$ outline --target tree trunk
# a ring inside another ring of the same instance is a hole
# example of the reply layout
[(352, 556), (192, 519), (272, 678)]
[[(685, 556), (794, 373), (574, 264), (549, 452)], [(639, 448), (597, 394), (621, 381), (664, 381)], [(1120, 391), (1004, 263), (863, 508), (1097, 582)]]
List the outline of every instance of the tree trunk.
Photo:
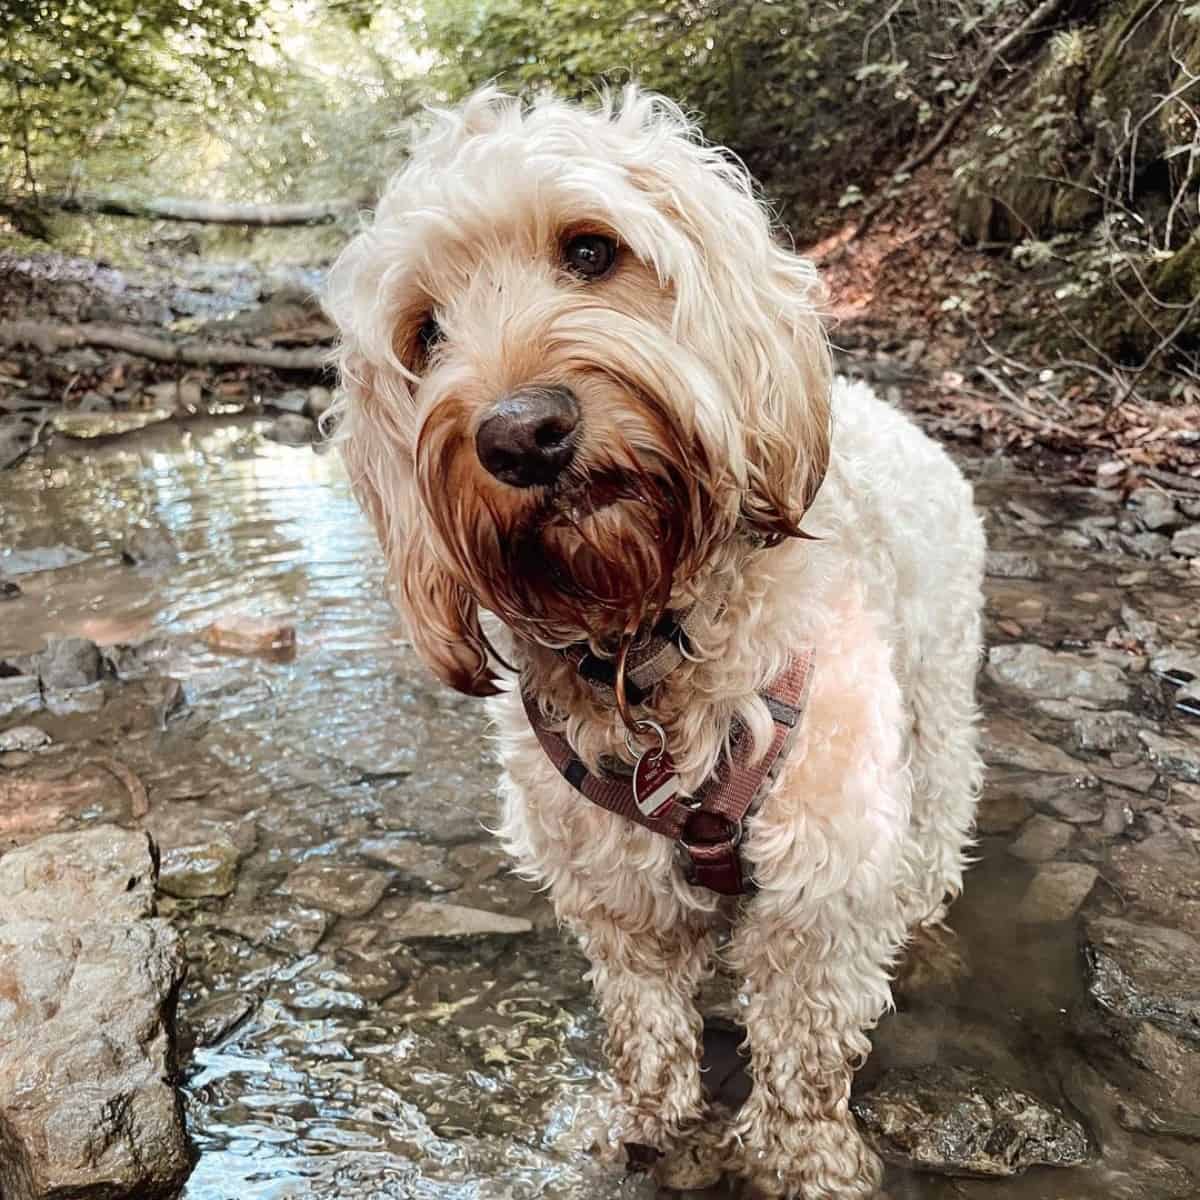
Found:
[(0, 346), (19, 344), (31, 345), (45, 354), (86, 345), (122, 351), (156, 361), (202, 365), (256, 365), (288, 370), (320, 370), (328, 364), (329, 350), (322, 348), (288, 350), (244, 345), (238, 343), (197, 340), (174, 341), (145, 334), (132, 329), (102, 324), (65, 324), (31, 321), (0, 322)]
[(329, 223), (353, 212), (359, 206), (353, 199), (313, 203), (285, 203), (269, 205), (233, 204), (162, 197), (144, 199), (121, 193), (106, 195), (54, 196), (41, 198), (41, 205), (70, 212), (103, 214), (151, 219), (265, 227), (306, 226)]

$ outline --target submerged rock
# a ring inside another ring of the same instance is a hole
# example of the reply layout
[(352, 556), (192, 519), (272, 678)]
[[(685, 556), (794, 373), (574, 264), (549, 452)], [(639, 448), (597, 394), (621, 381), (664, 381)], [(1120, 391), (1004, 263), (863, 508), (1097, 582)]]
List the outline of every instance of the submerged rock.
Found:
[(1072, 918), (1089, 894), (1098, 877), (1098, 871), (1088, 864), (1071, 862), (1053, 862), (1042, 865), (1030, 883), (1016, 910), (1017, 922), (1031, 924), (1063, 922)]
[(97, 645), (88, 639), (77, 636), (51, 640), (37, 658), (38, 672), (43, 688), (48, 691), (67, 691), (91, 686), (101, 680), (103, 667), (102, 657)]
[(43, 705), (41, 691), (37, 677), (29, 675), (0, 676), (0, 721), (14, 716), (37, 712)]
[(122, 558), (128, 564), (138, 566), (160, 567), (173, 565), (179, 561), (179, 554), (175, 542), (166, 527), (158, 523), (146, 523), (129, 527), (125, 534), (122, 547)]
[(302, 446), (311, 444), (317, 437), (318, 433), (316, 423), (306, 416), (290, 412), (283, 412), (274, 421), (265, 434), (268, 439), (289, 446)]
[(363, 916), (370, 912), (379, 902), (387, 888), (389, 880), (386, 873), (366, 868), (348, 867), (313, 861), (303, 865), (289, 875), (286, 884), (287, 892), (298, 899), (319, 909), (341, 916)]
[(1088, 1141), (1084, 1128), (1053, 1106), (972, 1068), (931, 1066), (888, 1071), (872, 1091), (852, 1102), (853, 1110), (882, 1157), (890, 1163), (939, 1174), (972, 1177), (1004, 1177), (1018, 1174), (1032, 1166), (1079, 1166), (1088, 1158)]
[(0, 857), (0, 1070), (0, 1129), (4, 1130), (0, 1169), (0, 1193), (8, 1200), (116, 1200), (121, 1197), (155, 1200), (176, 1194), (191, 1164), (179, 1098), (170, 1081), (175, 1071), (174, 1008), (184, 969), (178, 936), (166, 921), (150, 918), (156, 870), (148, 837), (102, 825), (79, 833), (52, 835)]
[(1119, 665), (1099, 658), (1070, 653), (1054, 653), (1034, 643), (994, 646), (989, 654), (988, 672), (997, 682), (1045, 698), (1063, 699), (1077, 697), (1100, 703), (1125, 701), (1131, 690)]
[(527, 919), (453, 904), (428, 901), (416, 901), (408, 906), (399, 919), (389, 925), (389, 934), (400, 939), (413, 939), (523, 933), (530, 932), (534, 925)]

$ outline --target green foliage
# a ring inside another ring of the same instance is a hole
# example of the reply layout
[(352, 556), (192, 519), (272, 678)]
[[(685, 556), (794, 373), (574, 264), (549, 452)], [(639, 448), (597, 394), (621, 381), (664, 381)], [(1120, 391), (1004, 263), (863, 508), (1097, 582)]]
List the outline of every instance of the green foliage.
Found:
[(163, 104), (186, 104), (198, 113), (219, 111), (236, 89), (241, 95), (256, 82), (252, 49), (263, 46), (269, 36), (262, 19), (266, 0), (0, 0), (0, 185), (7, 193), (33, 193), (40, 183), (63, 184), (73, 159), (111, 139), (128, 144), (149, 133)]

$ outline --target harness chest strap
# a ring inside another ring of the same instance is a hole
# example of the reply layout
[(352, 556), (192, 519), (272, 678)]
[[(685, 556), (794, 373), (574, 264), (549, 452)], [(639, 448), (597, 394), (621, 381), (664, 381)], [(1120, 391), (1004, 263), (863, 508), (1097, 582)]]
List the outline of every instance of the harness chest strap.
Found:
[(535, 699), (525, 690), (521, 695), (529, 722), (545, 753), (565, 779), (588, 800), (674, 841), (684, 857), (688, 881), (725, 895), (738, 895), (748, 890), (739, 852), (743, 820), (761, 798), (782, 765), (802, 716), (812, 675), (814, 651), (807, 647), (793, 654), (782, 672), (760, 693), (774, 721), (773, 738), (765, 755), (752, 764), (753, 744), (747, 730), (738, 724), (731, 738), (730, 752), (690, 799), (676, 795), (655, 811), (648, 812), (639, 807), (632, 780), (624, 775), (590, 773), (562, 735), (548, 728)]

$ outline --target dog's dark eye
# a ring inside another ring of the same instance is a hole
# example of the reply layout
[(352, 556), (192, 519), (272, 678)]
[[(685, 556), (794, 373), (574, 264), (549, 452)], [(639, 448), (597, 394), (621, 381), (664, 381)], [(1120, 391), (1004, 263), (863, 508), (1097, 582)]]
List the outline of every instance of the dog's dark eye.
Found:
[(582, 278), (592, 280), (604, 276), (611, 269), (616, 257), (616, 243), (610, 238), (596, 234), (584, 234), (573, 237), (566, 242), (563, 251), (564, 263), (568, 270)]
[(439, 324), (435, 317), (430, 313), (419, 328), (416, 338), (416, 344), (419, 357), (422, 361), (427, 360), (434, 348), (443, 339), (443, 333)]

